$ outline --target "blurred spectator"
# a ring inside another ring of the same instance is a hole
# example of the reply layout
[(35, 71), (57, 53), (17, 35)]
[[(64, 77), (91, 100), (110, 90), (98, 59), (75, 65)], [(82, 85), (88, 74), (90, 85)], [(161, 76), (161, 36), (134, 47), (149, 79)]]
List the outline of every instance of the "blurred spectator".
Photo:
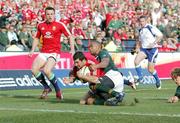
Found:
[(60, 21), (60, 17), (61, 19), (60, 14), (60, 8), (58, 4), (56, 4), (55, 7), (55, 17), (56, 21)]
[(152, 25), (156, 26), (162, 15), (162, 7), (158, 7), (160, 8), (154, 8), (151, 13), (152, 23)]
[(171, 36), (174, 31), (176, 31), (176, 24), (174, 24), (172, 18), (170, 21), (169, 19), (167, 26), (166, 24), (165, 31), (166, 37), (171, 37)]
[(161, 4), (161, 0), (153, 0), (151, 1), (152, 9), (159, 8)]
[(97, 27), (101, 27), (102, 21), (103, 23), (104, 18), (99, 11), (97, 7), (96, 7), (92, 14), (93, 21), (96, 25)]
[(136, 39), (135, 36), (135, 28), (134, 30), (131, 26), (129, 29), (130, 30), (125, 32), (127, 32), (127, 35), (128, 39)]
[(162, 43), (162, 46), (158, 48), (160, 52), (169, 52), (170, 50), (169, 46), (168, 48), (168, 43), (165, 39)]
[(71, 51), (70, 50), (70, 45), (68, 39), (64, 36), (61, 40), (61, 50), (67, 52)]
[(86, 36), (80, 24), (79, 23), (75, 23), (74, 28), (73, 26), (71, 31), (72, 33), (75, 37), (75, 38), (86, 39)]
[(5, 27), (5, 26), (8, 21), (8, 19), (11, 15), (7, 13), (9, 12), (6, 11), (2, 13), (4, 14), (1, 16), (0, 17), (0, 28)]
[(83, 29), (88, 29), (88, 27), (91, 23), (90, 16), (88, 14), (82, 21), (82, 25)]
[(177, 50), (177, 46), (176, 45), (177, 41), (175, 39), (171, 38), (167, 38), (162, 42), (162, 46), (158, 48), (160, 50), (158, 51), (165, 52), (169, 52), (176, 51)]
[(6, 50), (7, 51), (23, 51), (23, 48), (17, 44), (16, 40), (12, 40), (10, 44), (11, 45), (7, 47)]
[(15, 19), (13, 19), (9, 21), (10, 25), (14, 27), (14, 31), (17, 32), (18, 30), (17, 29), (17, 25), (18, 21)]
[(125, 31), (125, 28), (118, 28), (114, 33), (114, 37), (116, 45), (118, 46), (122, 43), (121, 42), (122, 39), (127, 40), (128, 38), (128, 37)]
[(107, 29), (106, 31), (107, 37), (111, 38), (112, 40), (113, 38), (114, 30), (112, 29)]
[[(78, 34), (77, 38), (95, 39), (97, 34), (101, 32), (102, 30), (107, 33), (106, 37), (113, 38), (116, 32), (116, 29), (121, 28), (125, 26), (126, 28), (125, 30), (128, 38), (135, 38), (136, 40), (138, 30), (137, 25), (137, 18), (142, 15), (149, 16), (148, 21), (152, 24), (157, 26), (163, 33), (166, 37), (171, 38), (175, 37), (171, 35), (175, 35), (180, 41), (180, 35), (179, 37), (180, 31), (180, 21), (179, 17), (180, 13), (179, 4), (179, 0), (85, 0), (64, 0), (66, 1), (61, 0), (56, 2), (52, 0), (49, 1), (45, 0), (41, 1), (37, 0), (31, 0), (31, 2), (28, 2), (16, 0), (6, 0), (8, 1), (2, 0), (0, 6), (0, 28), (5, 26), (7, 22), (14, 26), (15, 33), (19, 34), (19, 30), (21, 30), (23, 24), (27, 24), (27, 29), (29, 33), (35, 28), (36, 28), (37, 24), (43, 21), (45, 16), (44, 9), (47, 6), (54, 6), (56, 9), (56, 19), (59, 21), (64, 23), (69, 28), (75, 27), (74, 25), (78, 24), (83, 33)], [(73, 23), (74, 24), (72, 27), (69, 26)]]
[(19, 40), (17, 34), (13, 25), (10, 25), (7, 33), (9, 41), (12, 42), (10, 41), (14, 40), (18, 43)]
[(157, 25), (156, 25), (159, 30), (164, 34), (165, 34), (165, 29), (166, 25), (167, 25), (165, 21), (165, 17), (162, 16), (157, 22)]
[(100, 32), (96, 34), (95, 38), (98, 42), (102, 42), (102, 39), (101, 32)]
[(75, 24), (80, 24), (81, 23), (83, 18), (80, 10), (78, 10), (74, 11), (74, 12), (71, 17), (71, 18)]
[(122, 28), (124, 25), (123, 21), (119, 19), (121, 18), (118, 17), (118, 13), (114, 13), (112, 18), (109, 23), (107, 27), (109, 29), (113, 29), (114, 30), (120, 28)]
[(85, 31), (87, 39), (94, 39), (95, 35), (96, 35), (96, 31), (91, 24), (89, 24), (87, 30)]
[(32, 20), (32, 16), (33, 12), (31, 7), (30, 4), (26, 3), (23, 3), (21, 7), (22, 7), (22, 11), (23, 19), (24, 21), (28, 20)]
[(105, 40), (106, 40), (106, 32), (104, 31), (98, 31), (96, 35), (97, 36), (95, 36), (97, 41), (101, 42)]
[(83, 39), (79, 38), (76, 38), (75, 41), (75, 50), (77, 50), (82, 51), (83, 49), (83, 44), (81, 40)]
[(44, 14), (43, 11), (44, 10), (39, 10), (37, 14), (37, 22), (40, 23), (44, 21), (44, 15), (42, 14)]
[(28, 51), (31, 49), (32, 45), (32, 38), (30, 34), (27, 29), (26, 25), (23, 25), (22, 29), (20, 30), (19, 37), (20, 42), (24, 47), (25, 50)]
[(2, 29), (1, 27), (0, 34), (0, 51), (5, 51), (5, 49), (9, 44), (9, 40), (7, 34), (7, 30), (4, 26)]

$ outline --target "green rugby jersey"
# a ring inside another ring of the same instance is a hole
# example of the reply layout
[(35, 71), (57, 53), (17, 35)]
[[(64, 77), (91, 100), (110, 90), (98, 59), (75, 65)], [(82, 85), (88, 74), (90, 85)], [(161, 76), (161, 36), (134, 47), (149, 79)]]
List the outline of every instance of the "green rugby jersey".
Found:
[(105, 73), (109, 71), (110, 70), (114, 70), (118, 71), (118, 69), (115, 65), (112, 59), (112, 58), (109, 53), (106, 49), (102, 49), (99, 53), (96, 58), (97, 61), (101, 62), (103, 58), (109, 58), (110, 62), (109, 60), (109, 63), (107, 67), (102, 69), (104, 72)]

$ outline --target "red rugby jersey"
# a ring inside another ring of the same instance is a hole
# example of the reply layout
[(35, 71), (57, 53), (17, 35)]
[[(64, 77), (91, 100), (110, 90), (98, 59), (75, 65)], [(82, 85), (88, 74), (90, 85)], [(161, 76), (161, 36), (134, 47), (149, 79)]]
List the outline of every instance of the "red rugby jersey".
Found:
[(38, 25), (37, 30), (36, 38), (42, 38), (43, 41), (41, 52), (48, 53), (60, 53), (60, 47), (61, 49), (60, 40), (61, 34), (64, 34), (67, 38), (70, 34), (71, 35), (69, 31), (65, 25), (61, 22), (60, 22), (52, 21), (54, 22), (46, 23), (48, 22), (43, 22)]
[[(88, 67), (93, 64), (97, 64), (100, 62), (96, 60), (94, 56), (88, 55), (86, 55), (87, 61), (85, 65), (86, 66)], [(91, 75), (93, 75), (99, 77), (104, 76), (105, 73), (104, 73), (103, 69), (98, 69), (95, 71), (91, 71)], [(75, 65), (70, 73), (70, 77), (72, 74), (72, 76), (77, 77), (77, 71), (79, 71), (79, 70)]]

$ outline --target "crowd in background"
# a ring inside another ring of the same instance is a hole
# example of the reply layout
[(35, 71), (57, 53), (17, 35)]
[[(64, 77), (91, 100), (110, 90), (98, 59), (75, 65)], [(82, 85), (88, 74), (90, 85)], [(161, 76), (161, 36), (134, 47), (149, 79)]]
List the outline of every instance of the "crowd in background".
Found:
[[(37, 24), (43, 21), (45, 16), (44, 10), (46, 6), (51, 6), (55, 8), (56, 21), (64, 23), (69, 29), (75, 38), (75, 50), (83, 50), (84, 46), (83, 44), (91, 39), (95, 39), (101, 41), (104, 45), (109, 51), (117, 52), (126, 51), (126, 49), (123, 44), (123, 42), (133, 39), (137, 40), (139, 27), (137, 18), (142, 15), (148, 16), (148, 21), (153, 25), (159, 28), (164, 35), (163, 39), (159, 45), (159, 50), (165, 52), (180, 51), (180, 9), (178, 9), (180, 5), (180, 0), (28, 0), (0, 0), (0, 51), (29, 51), (32, 45), (33, 39), (36, 33), (36, 28)], [(69, 41), (62, 35), (61, 41), (62, 51), (70, 51)], [(39, 49), (37, 51), (40, 49), (44, 42), (40, 41)]]

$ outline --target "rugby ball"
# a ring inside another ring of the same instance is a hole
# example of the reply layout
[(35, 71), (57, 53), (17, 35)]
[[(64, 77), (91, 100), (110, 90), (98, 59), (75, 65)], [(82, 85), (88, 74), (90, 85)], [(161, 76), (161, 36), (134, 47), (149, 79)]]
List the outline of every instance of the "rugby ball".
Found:
[[(86, 66), (82, 67), (79, 71), (80, 71), (80, 74), (85, 75), (90, 75), (90, 71), (88, 67)], [(85, 83), (88, 82), (81, 79), (79, 79), (82, 83)]]
[(82, 75), (90, 75), (90, 71), (88, 67), (86, 66), (83, 67), (79, 70)]

